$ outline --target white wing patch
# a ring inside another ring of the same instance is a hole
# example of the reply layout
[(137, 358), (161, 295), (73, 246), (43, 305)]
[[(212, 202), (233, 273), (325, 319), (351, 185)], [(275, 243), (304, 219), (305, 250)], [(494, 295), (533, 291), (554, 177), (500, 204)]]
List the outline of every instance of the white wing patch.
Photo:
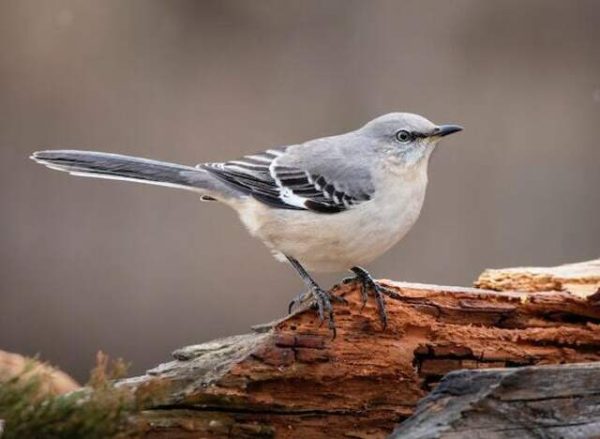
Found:
[[(283, 175), (310, 178), (309, 174), (305, 171), (288, 169), (287, 172), (279, 170), (281, 175), (278, 175), (276, 168), (277, 168), (277, 157), (271, 163), (269, 167), (269, 173), (276, 183), (279, 189), (280, 194), (280, 198), (284, 203), (301, 208), (306, 208), (306, 203), (307, 199), (294, 193), (293, 189), (283, 184), (282, 179), (281, 179)], [(287, 170), (287, 167), (282, 168)]]
[(346, 210), (359, 203), (370, 199), (370, 195), (362, 192), (352, 195), (343, 191), (336, 187), (335, 182), (329, 182), (322, 176), (318, 176), (298, 167), (279, 164), (279, 159), (286, 153), (282, 150), (269, 149), (263, 153), (243, 157), (239, 159), (222, 163), (210, 163), (199, 165), (221, 179), (258, 200), (277, 208), (304, 210), (309, 210), (321, 213), (336, 213)]

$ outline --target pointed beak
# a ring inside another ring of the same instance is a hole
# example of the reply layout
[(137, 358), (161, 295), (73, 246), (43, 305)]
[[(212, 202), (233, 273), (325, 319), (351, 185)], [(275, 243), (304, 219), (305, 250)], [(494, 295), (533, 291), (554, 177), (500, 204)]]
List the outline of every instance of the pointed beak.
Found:
[(441, 125), (439, 126), (433, 131), (432, 136), (439, 137), (443, 137), (463, 130), (463, 127), (462, 127), (458, 125), (453, 125), (450, 124), (446, 125)]

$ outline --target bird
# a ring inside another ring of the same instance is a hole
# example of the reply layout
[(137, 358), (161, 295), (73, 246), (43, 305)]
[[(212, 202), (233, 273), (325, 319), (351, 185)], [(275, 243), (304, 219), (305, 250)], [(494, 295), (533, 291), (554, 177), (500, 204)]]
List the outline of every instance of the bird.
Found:
[(278, 260), (287, 262), (298, 272), (307, 289), (291, 301), (289, 311), (300, 304), (308, 303), (316, 309), (321, 322), (326, 320), (335, 337), (336, 326), (332, 302), (345, 300), (320, 287), (309, 272), (339, 272), (349, 270), (360, 284), (363, 306), (370, 296), (374, 296), (383, 329), (388, 324), (385, 300), (386, 288), (376, 281), (364, 267), (399, 242), (415, 224), (423, 206), (428, 180), (428, 164), (437, 144), (443, 137), (462, 130), (462, 126), (451, 124), (437, 125), (420, 115), (402, 112), (393, 112), (378, 117), (350, 132), (267, 149), (262, 152), (223, 162), (207, 162), (191, 166), (111, 153), (66, 149), (36, 151), (30, 156), (33, 160), (52, 169), (79, 176), (131, 181), (183, 189), (198, 193), (202, 201), (223, 203), (234, 209), (250, 234), (262, 240)]

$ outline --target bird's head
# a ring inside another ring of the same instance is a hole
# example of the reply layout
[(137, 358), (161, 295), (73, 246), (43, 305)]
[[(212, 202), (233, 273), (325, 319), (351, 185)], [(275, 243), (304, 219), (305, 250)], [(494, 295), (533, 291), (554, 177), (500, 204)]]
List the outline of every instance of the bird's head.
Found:
[(369, 122), (359, 130), (361, 135), (367, 136), (375, 141), (376, 148), (400, 165), (406, 167), (411, 167), (426, 163), (438, 142), (445, 136), (462, 130), (463, 128), (457, 125), (437, 125), (420, 115), (409, 113), (390, 113), (379, 117)]

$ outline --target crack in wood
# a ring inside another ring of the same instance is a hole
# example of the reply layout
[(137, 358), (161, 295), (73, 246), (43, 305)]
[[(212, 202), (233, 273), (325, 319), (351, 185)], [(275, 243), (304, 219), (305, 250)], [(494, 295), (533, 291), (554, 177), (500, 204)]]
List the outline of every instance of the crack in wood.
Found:
[[(137, 387), (154, 378), (167, 385), (168, 390), (149, 405), (139, 421), (148, 424), (148, 436), (157, 439), (168, 438), (175, 431), (183, 437), (271, 437), (294, 438), (365, 437), (379, 439), (387, 436), (397, 423), (413, 414), (418, 401), (431, 390), (436, 389), (416, 409), (415, 418), (427, 411), (427, 404), (439, 411), (464, 398), (484, 398), (491, 390), (476, 394), (477, 374), (488, 368), (490, 382), (513, 372), (527, 369), (520, 366), (600, 361), (600, 306), (594, 305), (585, 297), (562, 292), (497, 292), (478, 289), (392, 282), (384, 281), (385, 286), (390, 289), (387, 302), (389, 323), (383, 332), (372, 300), (363, 309), (359, 291), (355, 284), (339, 285), (334, 291), (345, 297), (349, 304), (335, 304), (338, 337), (333, 341), (326, 325), (321, 327), (314, 311), (304, 310), (259, 327), (258, 331), (177, 350), (172, 361), (154, 369), (144, 376), (122, 381), (120, 385)], [(568, 397), (551, 399), (535, 397), (521, 390), (510, 395), (515, 401), (504, 424), (495, 425), (505, 429), (511, 418), (520, 419), (521, 413), (545, 413), (545, 405), (571, 402)], [(446, 384), (449, 378), (456, 379), (456, 369), (465, 369), (473, 378), (453, 387)], [(560, 384), (560, 378), (548, 382), (523, 380), (534, 388)], [(487, 405), (482, 403), (468, 416), (484, 416)], [(592, 406), (595, 395), (576, 400)], [(469, 428), (478, 426), (476, 417), (469, 419)], [(584, 391), (595, 392), (593, 381)], [(444, 436), (409, 436), (405, 438), (428, 438)], [(451, 429), (460, 426), (449, 423), (445, 425)], [(432, 418), (441, 422), (438, 411)], [(417, 425), (410, 419), (406, 428)], [(494, 404), (508, 403), (498, 399)]]

